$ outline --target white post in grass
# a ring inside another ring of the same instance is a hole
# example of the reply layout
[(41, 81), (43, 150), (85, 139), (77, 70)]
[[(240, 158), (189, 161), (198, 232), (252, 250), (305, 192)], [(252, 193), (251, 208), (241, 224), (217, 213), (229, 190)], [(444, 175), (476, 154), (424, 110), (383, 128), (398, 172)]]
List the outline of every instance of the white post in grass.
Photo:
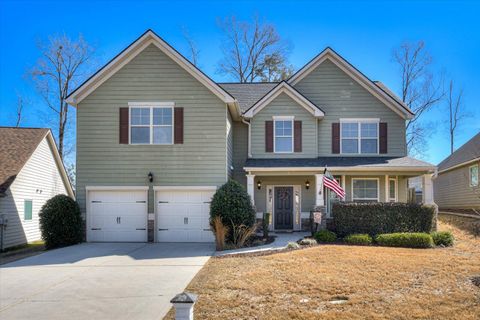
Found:
[(425, 204), (429, 205), (433, 205), (434, 203), (433, 191), (432, 174), (424, 174), (422, 177), (422, 202)]
[(317, 207), (326, 205), (325, 204), (324, 201), (323, 189), (323, 174), (315, 174), (315, 204)]
[(195, 302), (197, 301), (197, 295), (186, 292), (178, 294), (170, 301), (173, 305), (175, 309), (175, 320), (193, 320), (194, 316), (193, 311)]
[(247, 192), (249, 195), (251, 199), (252, 205), (254, 205), (254, 186), (255, 188), (254, 181), (255, 175), (249, 174), (247, 174)]

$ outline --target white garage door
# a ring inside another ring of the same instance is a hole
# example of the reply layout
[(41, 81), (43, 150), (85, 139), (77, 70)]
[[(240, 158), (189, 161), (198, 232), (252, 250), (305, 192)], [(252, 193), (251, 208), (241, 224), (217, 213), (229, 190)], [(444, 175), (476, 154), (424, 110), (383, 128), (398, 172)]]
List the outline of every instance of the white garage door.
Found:
[(214, 189), (200, 190), (190, 190), (185, 189), (181, 190), (162, 190), (156, 191), (157, 215), (157, 242), (214, 242), (214, 237), (210, 229), (209, 218), (210, 203), (215, 191)]
[(147, 192), (144, 190), (122, 190), (120, 191), (116, 190), (114, 191), (89, 191), (88, 200), (89, 204), (87, 220), (87, 240), (91, 242), (147, 242)]

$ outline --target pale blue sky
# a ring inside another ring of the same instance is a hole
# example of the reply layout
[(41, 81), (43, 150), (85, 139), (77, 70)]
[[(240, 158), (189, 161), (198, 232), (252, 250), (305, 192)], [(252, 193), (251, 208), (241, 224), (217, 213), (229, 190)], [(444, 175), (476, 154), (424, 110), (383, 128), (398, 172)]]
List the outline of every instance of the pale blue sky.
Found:
[[(472, 115), (462, 123), (456, 145), (461, 145), (480, 130), (480, 113), (478, 105), (480, 98), (480, 21), (480, 2), (470, 1), (257, 1), (113, 1), (12, 1), (0, 0), (0, 41), (2, 45), (0, 52), (0, 125), (13, 125), (17, 91), (30, 99), (24, 126), (46, 126), (48, 118), (39, 110), (47, 110), (24, 75), (39, 57), (36, 42), (52, 34), (64, 32), (74, 38), (80, 33), (97, 48), (99, 64), (110, 59), (150, 27), (181, 52), (187, 53), (187, 46), (182, 34), (182, 28), (186, 28), (197, 43), (200, 50), (200, 67), (216, 81), (230, 80), (216, 73), (216, 65), (221, 58), (221, 34), (216, 22), (218, 18), (234, 15), (241, 19), (249, 19), (254, 13), (276, 26), (280, 35), (292, 44), (290, 62), (298, 69), (328, 45), (333, 48), (374, 81), (379, 79), (397, 93), (400, 87), (398, 72), (391, 58), (391, 50), (405, 40), (412, 41), (424, 40), (433, 58), (435, 71), (445, 70), (447, 75), (463, 86), (465, 91), (465, 104)], [(449, 154), (445, 107), (441, 106), (427, 115), (436, 130), (430, 140), (426, 159), (436, 164)]]

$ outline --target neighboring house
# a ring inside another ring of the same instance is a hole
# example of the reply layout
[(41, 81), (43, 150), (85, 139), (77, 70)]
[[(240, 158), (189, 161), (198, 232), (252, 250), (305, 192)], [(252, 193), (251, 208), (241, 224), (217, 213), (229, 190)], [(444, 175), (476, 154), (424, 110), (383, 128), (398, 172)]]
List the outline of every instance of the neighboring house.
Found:
[(480, 154), (480, 132), (472, 138), (438, 165), (438, 171), (434, 178), (434, 199), (441, 211), (463, 212), (480, 214), (480, 195), (479, 176)]
[(0, 240), (2, 249), (41, 239), (38, 213), (47, 200), (58, 194), (66, 194), (74, 198), (73, 191), (56, 147), (51, 131), (43, 128), (18, 128), (0, 127), (0, 217), (4, 223), (2, 236)]
[(209, 223), (209, 201), (217, 188), (231, 178), (244, 184), (254, 203), (259, 217), (264, 211), (272, 212), (271, 230), (300, 230), (314, 208), (323, 207), (329, 217), (332, 195), (323, 188), (322, 177), (326, 166), (339, 179), (347, 192), (347, 201), (407, 201), (407, 178), (422, 175), (424, 183), (424, 202), (433, 203), (431, 176), (435, 169), (433, 165), (407, 156), (405, 124), (414, 114), (381, 83), (371, 81), (330, 48), (326, 49), (286, 81), (278, 83), (215, 83), (152, 31), (148, 30), (71, 94), (67, 101), (77, 108), (77, 199), (86, 218), (87, 241), (213, 241)]

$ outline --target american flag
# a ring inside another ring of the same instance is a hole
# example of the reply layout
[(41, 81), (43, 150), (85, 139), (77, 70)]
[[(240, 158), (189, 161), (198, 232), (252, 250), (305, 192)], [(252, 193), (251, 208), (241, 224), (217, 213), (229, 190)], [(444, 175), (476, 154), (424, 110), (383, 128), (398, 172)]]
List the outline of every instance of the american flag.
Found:
[(345, 200), (345, 191), (339, 184), (336, 179), (334, 179), (332, 175), (325, 169), (324, 175), (323, 178), (323, 182), (324, 186), (331, 190), (339, 197), (343, 200), (344, 198)]

